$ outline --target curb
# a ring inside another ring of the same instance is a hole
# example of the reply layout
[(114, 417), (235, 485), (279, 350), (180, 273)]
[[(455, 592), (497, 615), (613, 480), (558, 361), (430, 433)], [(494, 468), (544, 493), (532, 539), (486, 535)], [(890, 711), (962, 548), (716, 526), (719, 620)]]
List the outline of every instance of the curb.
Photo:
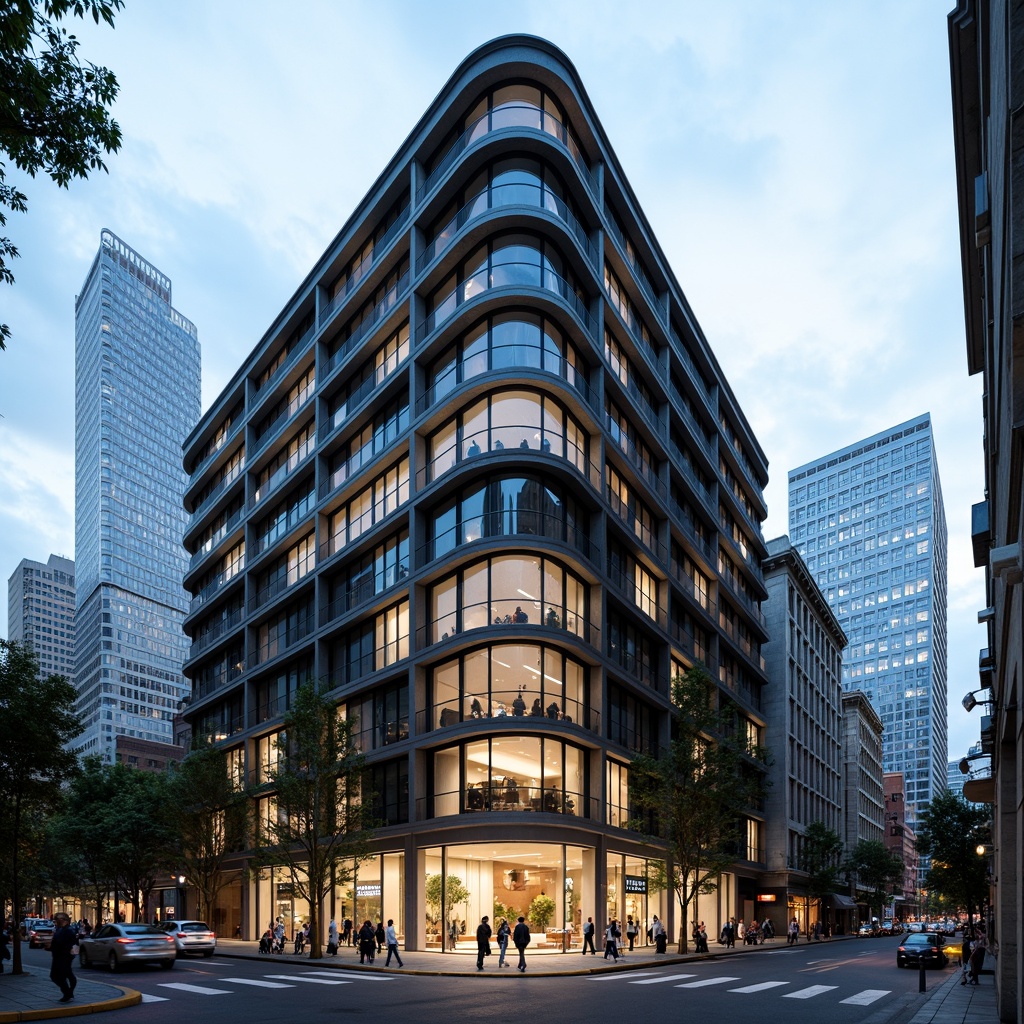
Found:
[(130, 989), (121, 989), (122, 995), (111, 999), (77, 1005), (58, 1005), (41, 1009), (0, 1012), (0, 1024), (9, 1024), (13, 1022), (42, 1020), (63, 1017), (72, 1017), (121, 1009), (141, 1004), (143, 995), (138, 991)]

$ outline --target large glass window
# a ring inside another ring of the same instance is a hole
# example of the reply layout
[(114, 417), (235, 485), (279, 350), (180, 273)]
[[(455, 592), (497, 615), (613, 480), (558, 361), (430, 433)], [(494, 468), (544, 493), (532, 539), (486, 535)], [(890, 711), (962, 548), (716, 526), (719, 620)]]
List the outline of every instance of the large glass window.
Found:
[(598, 714), (589, 707), (586, 666), (556, 648), (533, 644), (494, 644), (441, 663), (432, 670), (427, 712), (427, 728), (446, 727), (464, 721), (483, 718), (529, 718), (539, 726), (552, 722), (575, 723), (591, 729), (597, 729)]
[(491, 626), (519, 627), (531, 624), (566, 630), (589, 639), (586, 607), (587, 591), (586, 584), (554, 559), (522, 554), (510, 554), (486, 559), (465, 567), (434, 585), (431, 592), (430, 642), (436, 642), (458, 632)]
[(479, 322), (449, 347), (432, 363), (428, 373), (428, 394), (433, 402), (439, 401), (455, 387), (479, 374), (500, 369), (533, 368), (560, 376), (585, 394), (589, 393), (585, 361), (577, 349), (550, 320), (524, 311), (507, 311)]
[(522, 389), (496, 392), (464, 408), (458, 415), (441, 426), (429, 438), (428, 474), (434, 480), (463, 461), (486, 452), (498, 452), (506, 450), (532, 450), (566, 459), (582, 473), (586, 472), (587, 437), (578, 423), (556, 400), (539, 392)]
[(409, 500), (409, 458), (403, 458), (377, 478), (348, 502), (329, 517), (326, 549), (320, 557), (325, 558), (341, 550), (402, 505)]
[(587, 752), (570, 744), (546, 737), (508, 735), (471, 741), (437, 752), (434, 757), (434, 816), (491, 811), (517, 811), (586, 815), (585, 770)]
[(431, 522), (432, 557), (440, 557), (460, 546), (485, 538), (503, 536), (539, 536), (566, 542), (585, 553), (589, 553), (589, 539), (586, 533), (587, 514), (561, 486), (530, 477), (493, 477), (483, 484), (476, 484), (462, 492), (456, 500), (434, 513)]

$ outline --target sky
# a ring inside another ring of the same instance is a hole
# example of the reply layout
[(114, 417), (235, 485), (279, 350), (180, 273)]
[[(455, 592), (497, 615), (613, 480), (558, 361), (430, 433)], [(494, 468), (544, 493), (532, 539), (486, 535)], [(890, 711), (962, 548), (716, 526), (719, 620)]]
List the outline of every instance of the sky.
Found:
[[(592, 1), (508, 0), (500, 4), (302, 0), (176, 0), (172, 5), (127, 0), (112, 29), (75, 22), (83, 57), (114, 70), (121, 88), (114, 110), (124, 143), (102, 172), (63, 191), (43, 177), (25, 181), (9, 166), (7, 180), (28, 194), (29, 213), (9, 216), (6, 232), (20, 251), (14, 287), (0, 285), (0, 319), (14, 331), (0, 365), (0, 578), (6, 579), (22, 559), (74, 554), (74, 303), (107, 227), (172, 279), (174, 307), (197, 326), (202, 347), (204, 411), (250, 352), (461, 61), (476, 47), (500, 34), (530, 33), (552, 40), (574, 62), (631, 186), (769, 462), (767, 539), (787, 532), (787, 471), (925, 411), (932, 415), (949, 531), (949, 757), (958, 760), (978, 738), (979, 710), (967, 716), (959, 701), (978, 684), (978, 650), (987, 643), (976, 614), (985, 604), (983, 572), (972, 567), (969, 507), (983, 498), (981, 378), (967, 375), (953, 152), (946, 16), (953, 0), (903, 0), (884, 9), (837, 0)], [(6, 601), (0, 601), (0, 636), (6, 636)]]

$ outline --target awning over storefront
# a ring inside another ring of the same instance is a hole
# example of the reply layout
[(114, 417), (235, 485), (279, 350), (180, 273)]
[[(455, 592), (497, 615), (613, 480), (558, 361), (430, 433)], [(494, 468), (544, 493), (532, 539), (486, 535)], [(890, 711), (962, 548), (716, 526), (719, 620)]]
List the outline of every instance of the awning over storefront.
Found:
[(850, 897), (842, 894), (833, 893), (831, 899), (831, 905), (833, 909), (846, 910), (857, 910), (857, 902)]
[(988, 777), (986, 778), (971, 779), (964, 782), (963, 793), (965, 799), (974, 803), (994, 803), (994, 778)]

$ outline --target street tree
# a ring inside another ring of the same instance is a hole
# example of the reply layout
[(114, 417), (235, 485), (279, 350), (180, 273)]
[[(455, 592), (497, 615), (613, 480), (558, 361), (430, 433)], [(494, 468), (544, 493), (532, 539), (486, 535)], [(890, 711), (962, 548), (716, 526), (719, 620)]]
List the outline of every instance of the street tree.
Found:
[(209, 745), (192, 750), (181, 763), (172, 767), (168, 781), (168, 803), (175, 840), (176, 860), (172, 867), (175, 874), (181, 873), (198, 894), (197, 917), (211, 917), (219, 894), (232, 879), (223, 868), (228, 853), (243, 847), (248, 831), (248, 808), (252, 805), (244, 790), (243, 780), (230, 778), (224, 751)]
[(292, 705), (284, 720), (284, 731), (275, 744), (277, 764), (267, 767), (265, 785), (253, 795), (262, 803), (255, 830), (256, 842), (253, 861), (254, 867), (277, 866), (287, 870), (295, 892), (309, 903), (310, 915), (311, 959), (323, 957), (321, 925), (325, 900), (334, 887), (346, 887), (354, 873), (355, 865), (365, 856), (371, 835), (367, 801), (361, 791), (362, 758), (353, 741), (354, 723), (341, 715), (337, 706), (315, 682), (306, 682), (296, 691)]
[(918, 853), (931, 859), (925, 883), (929, 891), (937, 894), (941, 902), (966, 911), (973, 923), (975, 913), (983, 906), (988, 894), (988, 857), (978, 854), (977, 847), (986, 845), (990, 838), (991, 808), (987, 805), (971, 805), (958, 794), (948, 790), (932, 799), (918, 817), (916, 832)]
[(894, 888), (901, 883), (905, 868), (903, 860), (899, 854), (892, 852), (879, 840), (860, 840), (851, 852), (844, 867), (847, 873), (855, 877), (858, 888), (866, 893), (870, 909), (875, 916), (881, 916), (883, 909), (891, 900)]
[(820, 820), (812, 821), (806, 828), (801, 846), (800, 861), (800, 869), (808, 873), (807, 886), (808, 895), (819, 902), (819, 914), (836, 889), (842, 870), (841, 864), (844, 845), (838, 833)]
[[(63, 784), (74, 777), (79, 767), (73, 754), (64, 749), (83, 731), (75, 709), (76, 691), (66, 678), (54, 674), (40, 680), (38, 660), (30, 649), (16, 642), (1, 640), (0, 645), (0, 833), (4, 838), (0, 846), (4, 859), (3, 877), (7, 882), (7, 895), (16, 917), (20, 915), (24, 900), (21, 865), (27, 856), (31, 861), (42, 840), (41, 820), (60, 804)], [(12, 970), (16, 974), (23, 974), (20, 942), (15, 928)]]
[(705, 667), (699, 664), (673, 680), (672, 695), (674, 710), (670, 743), (658, 755), (643, 753), (635, 756), (629, 771), (630, 799), (635, 812), (630, 824), (634, 830), (648, 833), (667, 845), (670, 865), (653, 868), (647, 883), (653, 889), (669, 888), (674, 892), (682, 914), (678, 951), (688, 951), (689, 913), (698, 896), (715, 892), (720, 876), (742, 855), (746, 840), (744, 821), (746, 814), (764, 798), (767, 786), (765, 770), (769, 762), (767, 751), (751, 743), (731, 707), (717, 700), (717, 688)]
[[(455, 907), (468, 901), (472, 894), (458, 875), (448, 875), (446, 879), (439, 873), (427, 877), (424, 890), (424, 898), (426, 906), (431, 912), (431, 918), (435, 924), (441, 923), (438, 933), (442, 935), (442, 944), (451, 918), (452, 911)], [(502, 915), (510, 918), (514, 916), (510, 910)], [(495, 908), (494, 912), (496, 919), (499, 913)]]
[[(80, 60), (77, 39), (62, 24), (74, 16), (113, 26), (115, 13), (123, 7), (123, 0), (0, 0), (0, 150), (18, 170), (32, 178), (42, 170), (59, 186), (66, 188), (74, 178), (85, 178), (94, 170), (106, 170), (103, 155), (116, 152), (121, 146), (121, 130), (109, 113), (118, 92), (117, 80), (111, 70)], [(0, 159), (0, 227), (7, 225), (7, 212), (27, 212), (27, 195), (6, 180), (6, 163)], [(15, 280), (9, 263), (20, 254), (9, 237), (0, 237), (0, 281), (10, 284)], [(0, 350), (11, 333), (6, 324), (0, 324)]]

